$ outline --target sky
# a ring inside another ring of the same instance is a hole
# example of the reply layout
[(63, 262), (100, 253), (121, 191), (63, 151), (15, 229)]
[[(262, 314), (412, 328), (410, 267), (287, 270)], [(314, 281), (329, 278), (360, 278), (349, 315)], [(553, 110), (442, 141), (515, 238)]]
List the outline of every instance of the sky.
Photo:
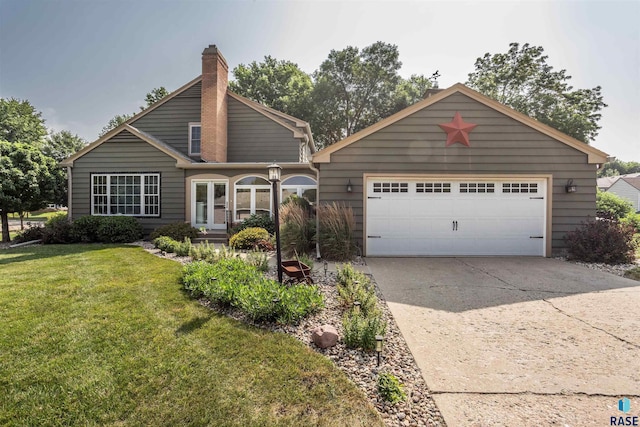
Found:
[(46, 126), (57, 131), (67, 129), (91, 142), (114, 115), (139, 111), (147, 91), (160, 86), (174, 90), (201, 74), (201, 51), (210, 44), (216, 44), (227, 60), (231, 70), (238, 65), (262, 60), (266, 55), (295, 62), (307, 73), (315, 71), (331, 51), (351, 46), (362, 48), (379, 41), (397, 45), (402, 63), (401, 75), (440, 73), (439, 87), (444, 88), (467, 80), (477, 58), (487, 53), (505, 53), (511, 41), (544, 47), (549, 63), (555, 70), (566, 69), (575, 88), (590, 88), (600, 85), (608, 107), (602, 111), (600, 134), (592, 145), (623, 161), (640, 161), (640, 0), (618, 1), (411, 1), (304, 1), (84, 0), (0, 0), (0, 97), (29, 100), (46, 120)]

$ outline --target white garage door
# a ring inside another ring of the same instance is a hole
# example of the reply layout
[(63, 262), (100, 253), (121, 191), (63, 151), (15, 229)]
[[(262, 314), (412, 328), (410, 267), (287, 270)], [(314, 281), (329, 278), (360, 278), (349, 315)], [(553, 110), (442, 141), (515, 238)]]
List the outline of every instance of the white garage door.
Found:
[(525, 255), (544, 256), (545, 241), (546, 181), (533, 179), (494, 180), (482, 179), (446, 180), (393, 179), (371, 178), (367, 182), (366, 229), (366, 255), (371, 256), (409, 256), (430, 255), (434, 256), (481, 255)]

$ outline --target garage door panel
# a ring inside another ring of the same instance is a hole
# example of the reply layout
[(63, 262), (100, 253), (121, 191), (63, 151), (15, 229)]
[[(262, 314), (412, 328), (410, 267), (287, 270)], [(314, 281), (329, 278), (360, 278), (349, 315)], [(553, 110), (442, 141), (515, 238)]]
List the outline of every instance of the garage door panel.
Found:
[[(440, 180), (431, 183), (427, 180), (398, 180), (406, 191), (393, 193), (372, 193), (373, 181), (368, 181), (369, 196), (367, 200), (366, 227), (367, 233), (367, 255), (516, 255), (544, 255), (546, 201), (541, 197), (545, 192), (545, 180), (509, 180), (507, 184), (482, 178), (478, 180)], [(390, 179), (386, 179), (384, 184), (378, 184), (376, 188), (400, 188)], [(447, 191), (440, 191), (444, 187)]]

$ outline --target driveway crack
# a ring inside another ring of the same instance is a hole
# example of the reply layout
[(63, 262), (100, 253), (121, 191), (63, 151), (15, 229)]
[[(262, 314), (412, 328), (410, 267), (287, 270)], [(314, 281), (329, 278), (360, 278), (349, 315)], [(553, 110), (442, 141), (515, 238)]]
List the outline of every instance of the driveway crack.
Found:
[(542, 301), (546, 302), (552, 307), (560, 313), (570, 318), (578, 321), (583, 323), (591, 328), (595, 329), (604, 333), (620, 341), (636, 348), (640, 350), (640, 345), (636, 344), (614, 334), (604, 329), (591, 324), (584, 320), (570, 314), (564, 311), (555, 305), (550, 301), (546, 299), (542, 299)]

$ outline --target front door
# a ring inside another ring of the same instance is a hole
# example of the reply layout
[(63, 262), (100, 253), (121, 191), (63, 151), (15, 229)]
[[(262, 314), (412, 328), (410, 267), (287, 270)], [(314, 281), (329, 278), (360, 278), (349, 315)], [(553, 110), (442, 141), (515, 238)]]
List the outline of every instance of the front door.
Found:
[(197, 228), (204, 227), (207, 229), (226, 229), (226, 213), (228, 205), (228, 181), (201, 180), (192, 182), (192, 192), (191, 221), (192, 225)]

